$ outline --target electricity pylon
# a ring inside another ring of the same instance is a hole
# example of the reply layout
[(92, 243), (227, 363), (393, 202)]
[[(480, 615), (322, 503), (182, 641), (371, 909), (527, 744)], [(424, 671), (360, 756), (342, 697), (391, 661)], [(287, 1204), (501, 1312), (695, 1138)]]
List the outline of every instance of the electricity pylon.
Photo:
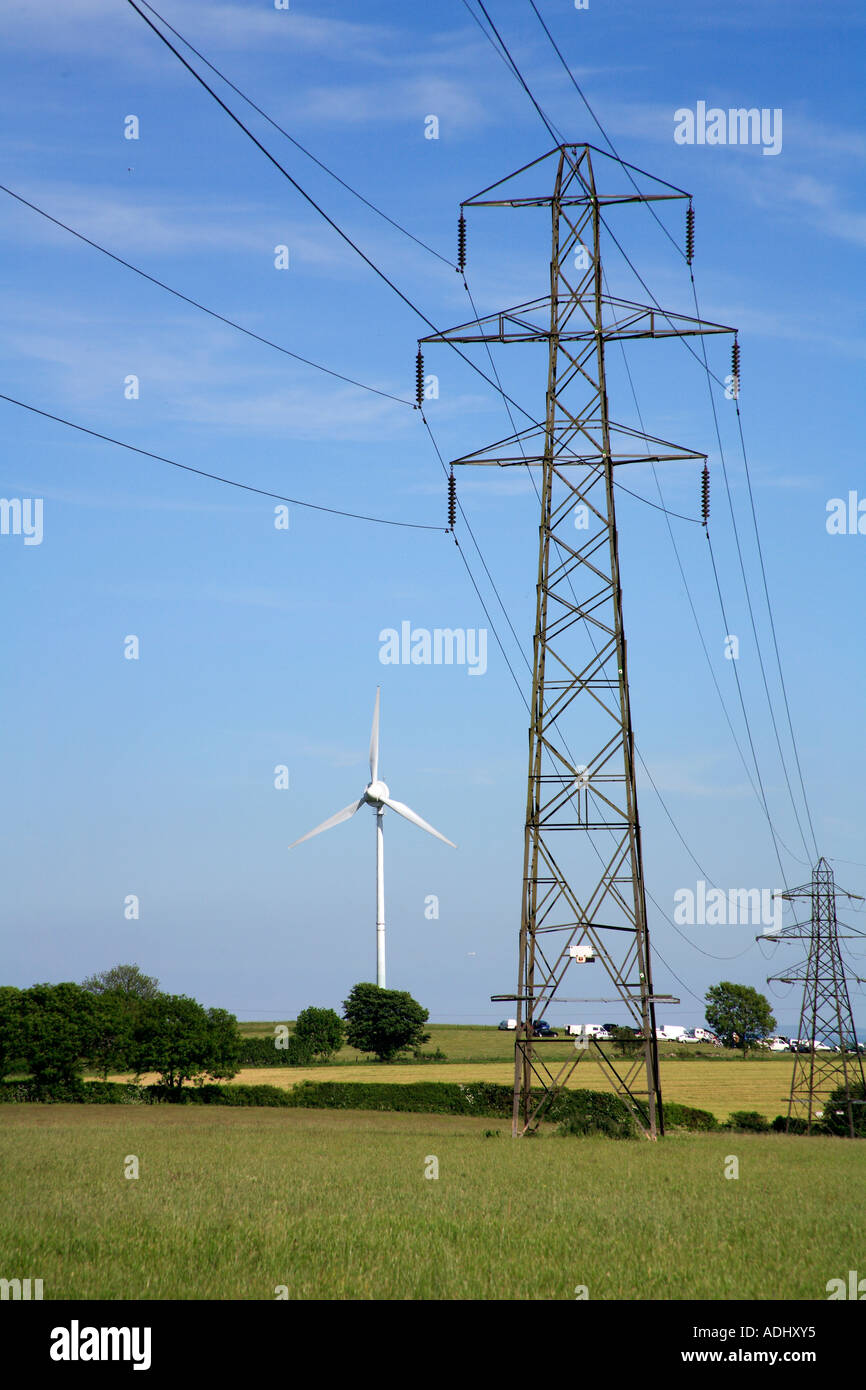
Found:
[[(549, 208), (552, 236), (549, 295), (422, 340), (463, 344), (538, 343), (548, 347), (545, 421), (454, 461), (454, 465), (524, 466), (541, 470), (540, 520), (523, 885), (517, 994), (492, 996), (517, 1002), (513, 1135), (533, 1130), (582, 1057), (592, 1051), (616, 1092), (627, 1100), (648, 1138), (663, 1132), (653, 993), (622, 605), (614, 494), (616, 469), (635, 461), (706, 460), (704, 456), (617, 423), (609, 415), (604, 345), (617, 340), (734, 332), (730, 329), (605, 294), (600, 243), (605, 206), (689, 197), (667, 183), (659, 194), (598, 192), (590, 145), (563, 145), (467, 200), (462, 207)], [(534, 1037), (534, 1026), (551, 1002), (568, 1002), (560, 992), (570, 965), (602, 963), (614, 985), (615, 997), (595, 1002), (623, 1002), (642, 1040), (634, 1056), (617, 1065), (597, 1043), (578, 1038), (574, 1057), (554, 1070), (544, 1061), (545, 1039)], [(552, 190), (537, 187), (546, 171), (552, 171)], [(460, 264), (465, 254), (465, 225), (461, 211)], [(688, 210), (688, 257), (691, 261), (692, 213)]]
[[(818, 1106), (834, 1090), (842, 1088), (850, 1138), (855, 1136), (854, 1105), (866, 1101), (863, 1061), (859, 1051), (839, 940), (865, 936), (852, 928), (840, 935), (836, 911), (837, 892), (850, 899), (859, 897), (836, 887), (830, 864), (822, 857), (812, 872), (810, 883), (781, 894), (786, 900), (808, 899), (812, 905), (810, 921), (798, 923), (757, 939), (776, 941), (799, 939), (809, 940), (808, 957), (783, 975), (769, 977), (767, 982), (804, 983), (786, 1127), (788, 1133), (792, 1117), (805, 1117), (810, 1134)], [(859, 1098), (851, 1094), (858, 1087), (863, 1088)], [(799, 1047), (807, 1042), (810, 1046), (801, 1054)], [(822, 1042), (828, 1050), (815, 1049)]]

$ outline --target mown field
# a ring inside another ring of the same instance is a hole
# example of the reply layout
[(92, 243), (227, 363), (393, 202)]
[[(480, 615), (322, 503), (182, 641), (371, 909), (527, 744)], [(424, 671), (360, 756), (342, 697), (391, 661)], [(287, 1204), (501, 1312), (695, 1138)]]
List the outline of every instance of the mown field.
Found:
[[(501, 1122), (470, 1118), (346, 1112), (7, 1105), (0, 1126), (0, 1274), (44, 1279), (45, 1299), (272, 1299), (281, 1285), (292, 1299), (574, 1299), (576, 1286), (586, 1285), (590, 1299), (826, 1299), (826, 1282), (864, 1265), (861, 1188), (866, 1174), (866, 1146), (842, 1140), (740, 1135), (676, 1135), (659, 1144), (541, 1136), (533, 1140), (512, 1140)], [(133, 1153), (139, 1159), (139, 1179), (124, 1178), (124, 1163)], [(723, 1176), (729, 1155), (739, 1159), (739, 1179)], [(431, 1157), (438, 1159), (439, 1179), (424, 1179)]]

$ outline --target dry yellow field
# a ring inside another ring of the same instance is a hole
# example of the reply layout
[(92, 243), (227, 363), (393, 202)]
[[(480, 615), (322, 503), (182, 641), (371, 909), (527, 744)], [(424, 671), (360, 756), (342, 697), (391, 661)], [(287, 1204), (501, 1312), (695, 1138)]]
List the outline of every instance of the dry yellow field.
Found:
[[(776, 1061), (671, 1060), (660, 1061), (663, 1098), (710, 1111), (721, 1121), (737, 1110), (757, 1111), (769, 1119), (786, 1112), (791, 1068)], [(240, 1084), (268, 1084), (288, 1089), (302, 1081), (385, 1082), (400, 1084), (428, 1081), (460, 1082), (487, 1081), (510, 1085), (513, 1079), (512, 1063), (486, 1063), (402, 1064), (398, 1066), (372, 1063), (308, 1068), (249, 1068), (240, 1070), (233, 1081)], [(585, 1058), (574, 1071), (569, 1084), (574, 1087), (609, 1091), (611, 1087), (597, 1064)], [(147, 1084), (156, 1080), (155, 1075), (142, 1078)]]

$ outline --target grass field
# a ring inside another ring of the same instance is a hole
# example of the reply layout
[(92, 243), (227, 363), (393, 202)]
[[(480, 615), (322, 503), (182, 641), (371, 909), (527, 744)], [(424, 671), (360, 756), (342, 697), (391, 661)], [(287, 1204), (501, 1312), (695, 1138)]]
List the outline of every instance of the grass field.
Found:
[[(469, 1118), (345, 1112), (4, 1105), (0, 1135), (0, 1274), (44, 1279), (45, 1299), (273, 1299), (279, 1285), (294, 1299), (574, 1299), (576, 1285), (586, 1285), (590, 1299), (826, 1299), (826, 1282), (864, 1264), (861, 1186), (866, 1175), (866, 1146), (842, 1140), (740, 1135), (676, 1135), (659, 1144), (543, 1136), (513, 1141), (502, 1122)], [(139, 1179), (124, 1178), (124, 1162), (131, 1153), (140, 1159)], [(739, 1179), (724, 1178), (726, 1157), (739, 1158)], [(429, 1156), (438, 1158), (438, 1180), (423, 1177)], [(484, 1138), (484, 1129), (499, 1127), (502, 1137)]]

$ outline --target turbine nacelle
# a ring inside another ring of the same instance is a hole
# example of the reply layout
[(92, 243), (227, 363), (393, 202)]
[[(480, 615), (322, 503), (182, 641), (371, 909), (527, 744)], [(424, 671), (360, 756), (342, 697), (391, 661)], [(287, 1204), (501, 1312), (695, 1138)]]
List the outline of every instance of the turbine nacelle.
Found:
[(363, 795), (364, 801), (379, 811), (388, 803), (390, 796), (390, 788), (382, 781), (377, 779), (370, 782)]

